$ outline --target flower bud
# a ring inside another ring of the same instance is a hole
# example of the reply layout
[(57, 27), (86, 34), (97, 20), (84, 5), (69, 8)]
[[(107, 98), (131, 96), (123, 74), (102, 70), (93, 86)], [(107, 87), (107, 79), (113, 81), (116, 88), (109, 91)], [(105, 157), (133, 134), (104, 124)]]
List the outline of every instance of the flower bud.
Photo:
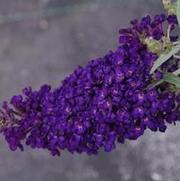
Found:
[(162, 45), (160, 41), (156, 40), (151, 37), (150, 38), (146, 38), (145, 40), (145, 44), (147, 45), (149, 51), (151, 51), (151, 52), (159, 54), (160, 53), (162, 49)]

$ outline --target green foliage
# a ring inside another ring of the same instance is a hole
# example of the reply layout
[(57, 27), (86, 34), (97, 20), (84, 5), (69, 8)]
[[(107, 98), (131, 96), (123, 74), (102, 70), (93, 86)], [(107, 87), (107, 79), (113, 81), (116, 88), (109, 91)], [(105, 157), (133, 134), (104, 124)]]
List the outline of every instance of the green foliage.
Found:
[(165, 73), (163, 79), (164, 81), (175, 85), (179, 90), (180, 87), (180, 77), (176, 75), (175, 75), (172, 73)]
[(174, 46), (170, 52), (166, 54), (161, 54), (160, 56), (155, 62), (150, 72), (150, 74), (154, 73), (160, 66), (168, 60), (174, 55), (180, 51), (180, 44), (179, 44), (175, 46)]

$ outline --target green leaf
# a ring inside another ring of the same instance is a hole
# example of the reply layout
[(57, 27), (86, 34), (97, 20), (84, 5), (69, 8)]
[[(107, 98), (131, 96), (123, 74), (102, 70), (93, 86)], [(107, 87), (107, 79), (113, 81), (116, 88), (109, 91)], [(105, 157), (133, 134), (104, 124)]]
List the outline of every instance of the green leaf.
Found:
[(161, 54), (160, 56), (155, 62), (150, 72), (150, 74), (154, 73), (154, 71), (158, 69), (161, 65), (174, 55), (180, 51), (180, 44), (179, 44), (175, 46), (174, 46), (170, 52), (166, 54)]
[(177, 17), (179, 25), (180, 28), (180, 0), (177, 0)]
[(167, 82), (175, 85), (179, 88), (180, 88), (180, 77), (176, 75), (175, 75), (172, 73), (165, 73), (163, 79), (163, 80)]

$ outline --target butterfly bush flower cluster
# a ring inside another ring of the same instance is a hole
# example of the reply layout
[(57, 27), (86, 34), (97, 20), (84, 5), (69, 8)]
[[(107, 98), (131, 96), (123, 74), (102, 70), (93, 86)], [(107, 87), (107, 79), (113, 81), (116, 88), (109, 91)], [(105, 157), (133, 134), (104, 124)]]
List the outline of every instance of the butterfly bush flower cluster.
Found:
[[(15, 151), (18, 147), (23, 151), (23, 145), (28, 145), (32, 148), (48, 149), (52, 155), (59, 155), (63, 150), (67, 150), (72, 153), (78, 153), (97, 154), (101, 148), (108, 152), (114, 149), (118, 143), (124, 143), (125, 139), (134, 140), (143, 135), (146, 129), (165, 132), (167, 123), (174, 123), (180, 119), (180, 111), (179, 109), (180, 95), (174, 92), (167, 91), (168, 85), (165, 83), (157, 87), (147, 88), (153, 79), (158, 79), (162, 76), (159, 70), (152, 77), (149, 73), (154, 61), (158, 58), (158, 54), (150, 51), (144, 41), (145, 39), (150, 38), (156, 40), (160, 40), (167, 34), (164, 30), (164, 24), (171, 25), (171, 31), (176, 27), (177, 21), (176, 16), (172, 15), (166, 16), (164, 14), (155, 16), (152, 20), (149, 15), (139, 20), (132, 20), (130, 27), (119, 31), (120, 35), (118, 48), (114, 51), (110, 51), (103, 57), (92, 60), (84, 67), (79, 67), (63, 81), (59, 87), (53, 90), (49, 85), (43, 85), (39, 90), (33, 91), (30, 86), (24, 89), (21, 95), (13, 96), (10, 102), (4, 102), (0, 110), (1, 130), (11, 150)], [(176, 60), (173, 65), (169, 63), (164, 64), (162, 69), (168, 69), (172, 71), (178, 67)], [(177, 37), (170, 36), (171, 42), (176, 41)]]

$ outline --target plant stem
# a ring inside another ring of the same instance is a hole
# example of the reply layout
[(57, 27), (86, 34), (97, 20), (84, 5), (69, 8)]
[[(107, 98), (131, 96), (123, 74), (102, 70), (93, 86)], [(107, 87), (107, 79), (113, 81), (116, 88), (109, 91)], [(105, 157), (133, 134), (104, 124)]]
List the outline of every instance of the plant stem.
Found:
[(180, 55), (173, 55), (174, 58), (180, 59)]
[(175, 75), (180, 75), (180, 69), (179, 69), (174, 72), (172, 73)]
[(173, 45), (176, 45), (180, 44), (180, 41), (176, 41), (178, 42), (173, 42)]
[(170, 39), (170, 33), (172, 25), (171, 24), (168, 26), (167, 33), (167, 38)]

